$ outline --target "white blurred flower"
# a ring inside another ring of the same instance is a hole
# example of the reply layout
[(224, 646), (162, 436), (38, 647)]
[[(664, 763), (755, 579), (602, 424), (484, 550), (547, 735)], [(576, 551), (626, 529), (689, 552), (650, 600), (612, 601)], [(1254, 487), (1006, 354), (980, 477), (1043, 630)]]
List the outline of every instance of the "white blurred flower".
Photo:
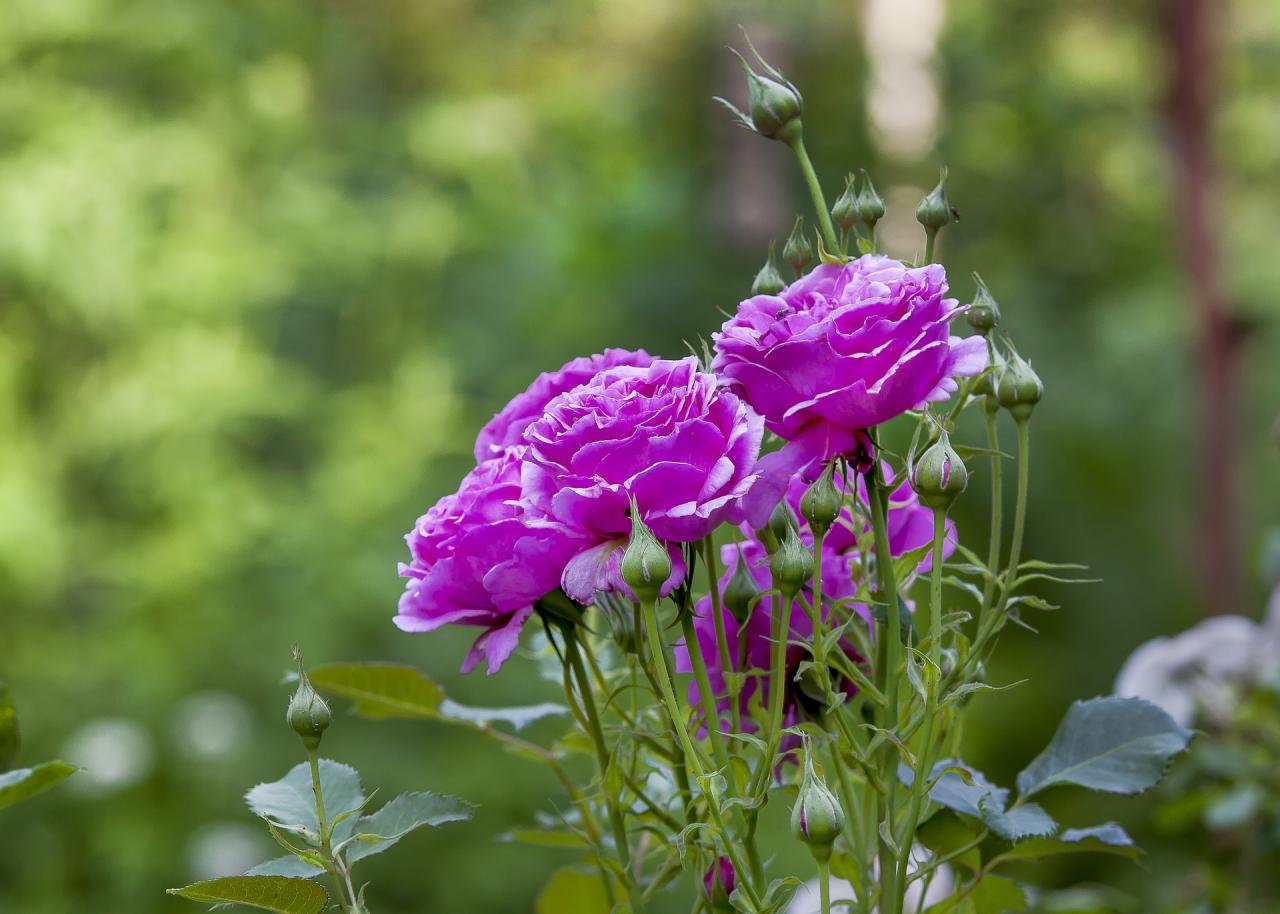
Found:
[(190, 695), (180, 703), (175, 710), (172, 728), (172, 736), (179, 751), (191, 758), (214, 759), (236, 753), (248, 743), (251, 735), (252, 715), (246, 703), (234, 694), (222, 691), (205, 691)]
[[(821, 914), (821, 901), (818, 881), (815, 877), (798, 888), (786, 910), (786, 914)], [(923, 907), (930, 906), (951, 897), (956, 888), (953, 874), (949, 866), (943, 865), (936, 870), (929, 881)], [(830, 881), (830, 895), (833, 911), (841, 900), (849, 901), (855, 898), (851, 884), (847, 881), (833, 877)], [(924, 880), (911, 882), (906, 891), (904, 911), (915, 911), (921, 908), (920, 897)], [(928, 861), (931, 855), (927, 850), (917, 846), (913, 849), (908, 868), (908, 873), (915, 873), (921, 864)], [(878, 860), (874, 869), (878, 875)]]
[(75, 788), (92, 793), (108, 793), (123, 789), (142, 780), (151, 770), (154, 757), (154, 748), (151, 736), (141, 724), (127, 718), (100, 718), (88, 722), (72, 733), (64, 747), (63, 754), (67, 761), (85, 770), (70, 782)]
[(201, 827), (189, 841), (186, 854), (189, 873), (192, 881), (199, 881), (239, 875), (264, 860), (270, 851), (257, 830), (245, 824), (232, 822), (214, 822)]
[(1262, 681), (1274, 675), (1280, 667), (1280, 595), (1274, 596), (1263, 626), (1242, 616), (1222, 616), (1210, 618), (1174, 637), (1154, 639), (1138, 647), (1125, 662), (1117, 678), (1115, 690), (1118, 695), (1142, 698), (1161, 707), (1180, 724), (1189, 726), (1200, 712), (1215, 722), (1230, 716), (1241, 687)]

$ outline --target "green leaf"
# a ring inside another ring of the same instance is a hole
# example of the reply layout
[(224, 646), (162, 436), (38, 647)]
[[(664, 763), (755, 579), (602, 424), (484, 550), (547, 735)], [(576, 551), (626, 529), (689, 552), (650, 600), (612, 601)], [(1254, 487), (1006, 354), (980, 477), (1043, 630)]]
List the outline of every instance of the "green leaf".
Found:
[(982, 819), (998, 836), (1012, 842), (1017, 842), (1027, 838), (1053, 835), (1058, 829), (1058, 824), (1038, 804), (1028, 803), (1008, 809), (996, 806), (993, 797), (988, 797), (981, 802)]
[(535, 904), (535, 914), (610, 914), (611, 907), (599, 874), (576, 867), (565, 867), (556, 871), (537, 898)]
[(418, 792), (398, 795), (374, 814), (361, 817), (355, 824), (355, 840), (347, 846), (346, 859), (351, 862), (382, 852), (393, 845), (410, 832), (422, 827), (469, 819), (472, 814), (472, 806), (456, 798), (428, 792)]
[(354, 713), (373, 719), (402, 718), (414, 719), (434, 718), (445, 694), (433, 681), (413, 667), (387, 663), (324, 664), (307, 671), (314, 686), (354, 702)]
[(1036, 860), (1050, 856), (1079, 853), (1104, 853), (1127, 857), (1133, 860), (1143, 853), (1117, 823), (1107, 823), (1103, 825), (1080, 829), (1067, 829), (1058, 838), (1043, 837), (1030, 839), (1019, 843), (1000, 856), (1007, 860)]
[(232, 877), (210, 880), (175, 889), (169, 889), (168, 893), (199, 902), (239, 904), (279, 914), (320, 914), (329, 903), (329, 896), (321, 886), (307, 879), (301, 879), (265, 875)]
[(979, 882), (971, 894), (976, 914), (1003, 914), (1010, 911), (1019, 912), (1027, 909), (1028, 900), (1023, 890), (1011, 880), (1000, 876), (988, 875)]
[[(933, 767), (931, 774), (933, 784), (929, 794), (930, 800), (952, 811), (980, 820), (999, 836), (1010, 841), (1017, 841), (1028, 837), (1052, 834), (1057, 831), (1057, 824), (1038, 804), (1024, 804), (1008, 809), (1008, 790), (991, 784), (982, 773), (956, 760), (944, 760)], [(904, 766), (899, 767), (899, 779), (910, 787), (914, 781), (914, 772)]]
[(0, 775), (0, 809), (10, 806), (50, 789), (77, 771), (76, 767), (61, 761), (49, 761), (31, 768), (17, 769)]
[(279, 876), (295, 878), (312, 878), (323, 874), (325, 869), (307, 862), (292, 854), (288, 854), (259, 864), (244, 873), (245, 876)]
[(1112, 697), (1073, 703), (1048, 747), (1017, 776), (1019, 793), (1026, 798), (1056, 784), (1073, 784), (1104, 792), (1132, 795), (1152, 787), (1159, 781), (1172, 758), (1184, 750), (1193, 734), (1178, 724), (1163, 710), (1141, 699)]
[(485, 728), (495, 722), (507, 723), (518, 731), (536, 721), (547, 717), (568, 714), (568, 707), (554, 703), (541, 703), (536, 705), (500, 708), (481, 708), (465, 706), (445, 698), (439, 705), (438, 714), (441, 719), (468, 723)]
[[(290, 830), (304, 829), (317, 834), (319, 829), (309, 763), (301, 763), (292, 769), (279, 781), (257, 785), (248, 791), (244, 799), (251, 811)], [(319, 759), (321, 788), (327, 815), (331, 821), (342, 813), (359, 807), (364, 801), (358, 773), (352, 768), (327, 759)], [(357, 820), (352, 816), (333, 826), (332, 842), (338, 844), (352, 835)]]
[[(977, 838), (979, 831), (951, 811), (941, 810), (928, 819), (917, 831), (916, 840), (931, 851), (937, 856), (944, 856), (954, 853), (971, 844)], [(952, 861), (963, 865), (975, 872), (980, 868), (981, 863), (980, 850), (976, 847)]]
[(11, 698), (9, 688), (6, 683), (0, 682), (0, 772), (7, 771), (15, 758), (20, 742), (16, 709)]

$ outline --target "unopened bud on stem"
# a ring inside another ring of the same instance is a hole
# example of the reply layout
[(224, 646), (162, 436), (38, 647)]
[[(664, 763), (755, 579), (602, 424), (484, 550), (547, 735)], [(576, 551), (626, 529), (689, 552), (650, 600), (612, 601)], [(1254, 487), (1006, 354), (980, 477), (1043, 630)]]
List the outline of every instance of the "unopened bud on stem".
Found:
[(845, 232), (850, 232), (859, 221), (858, 202), (858, 196), (855, 176), (851, 173), (846, 176), (844, 190), (833, 206), (831, 213), (833, 222)]
[(801, 512), (816, 535), (824, 535), (836, 523), (843, 505), (842, 495), (834, 483), (835, 462), (833, 459), (814, 483), (810, 485), (802, 497), (800, 505)]
[(1000, 315), (998, 304), (979, 275), (975, 273), (974, 278), (977, 284), (977, 290), (970, 306), (965, 315), (967, 323), (979, 334), (985, 336), (993, 329), (999, 325)]
[(800, 538), (795, 527), (789, 527), (779, 547), (771, 557), (770, 565), (773, 582), (785, 599), (793, 599), (805, 583), (812, 577), (814, 566), (813, 555)]
[(1010, 356), (1000, 375), (996, 389), (998, 403), (1010, 412), (1015, 420), (1024, 421), (1030, 417), (1035, 407), (1043, 396), (1043, 384), (1028, 362), (1014, 351)]
[(764, 266), (759, 270), (754, 279), (751, 289), (752, 295), (775, 295), (786, 289), (786, 283), (778, 269), (775, 257), (775, 244), (770, 241), (767, 260)]
[(636, 502), (632, 497), (630, 510), (632, 525), (631, 537), (622, 558), (620, 570), (622, 578), (640, 603), (651, 603), (658, 599), (663, 586), (672, 573), (672, 560), (665, 546), (657, 540), (642, 519)]
[(332, 713), (326, 702), (315, 690), (306, 674), (299, 651), (295, 648), (294, 657), (298, 664), (299, 674), (299, 684), (290, 701), (287, 712), (287, 720), (290, 726), (301, 738), (308, 751), (313, 752), (318, 748), (323, 734), (331, 723)]
[(808, 845), (816, 860), (825, 861), (830, 858), (834, 841), (843, 829), (844, 813), (835, 795), (817, 775), (813, 766), (811, 750), (805, 745), (805, 770), (791, 818), (792, 833), (800, 840)]
[(910, 481), (922, 504), (935, 509), (948, 509), (952, 503), (967, 487), (968, 473), (963, 461), (950, 445), (949, 438), (945, 430), (940, 430), (938, 440), (923, 452), (915, 462), (911, 470)]
[(876, 190), (867, 172), (862, 170), (863, 184), (857, 198), (858, 218), (873, 234), (878, 221), (885, 215), (886, 209), (885, 202)]
[(797, 276), (801, 275), (809, 264), (813, 263), (815, 255), (813, 246), (805, 233), (803, 216), (798, 216), (789, 237), (784, 246), (783, 253), (784, 260), (790, 265)]
[(735, 566), (723, 593), (723, 603), (740, 626), (745, 624), (749, 616), (754, 602), (759, 593), (756, 583), (747, 566), (747, 562), (739, 546)]

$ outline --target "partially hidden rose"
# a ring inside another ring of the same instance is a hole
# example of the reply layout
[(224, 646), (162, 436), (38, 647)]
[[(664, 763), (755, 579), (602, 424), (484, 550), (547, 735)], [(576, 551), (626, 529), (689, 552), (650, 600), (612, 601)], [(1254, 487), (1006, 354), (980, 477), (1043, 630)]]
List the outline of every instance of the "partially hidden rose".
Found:
[(716, 354), (712, 371), (764, 417), (766, 427), (789, 443), (760, 462), (761, 481), (744, 504), (749, 520), (758, 528), (781, 498), (791, 476), (835, 455), (851, 455), (865, 447), (864, 431), (929, 402), (944, 400), (957, 389), (956, 377), (979, 375), (986, 363), (986, 343), (980, 336), (963, 339), (950, 335), (950, 321), (964, 309), (947, 297), (945, 270), (936, 264), (914, 269), (885, 256), (866, 255), (845, 265), (821, 264), (777, 295), (758, 295), (744, 301), (713, 338)]
[(476, 440), (475, 451), (477, 463), (498, 455), (504, 448), (520, 444), (525, 430), (541, 417), (548, 403), (560, 395), (591, 380), (600, 370), (620, 366), (648, 366), (656, 359), (643, 350), (634, 351), (612, 348), (597, 354), (575, 358), (555, 371), (540, 374), (525, 391), (512, 398), (481, 430)]
[(413, 559), (399, 566), (400, 575), (408, 580), (393, 622), (407, 632), (431, 631), (450, 624), (473, 626), (482, 630), (463, 662), (462, 671), (469, 672), (484, 658), (489, 674), (496, 672), (515, 649), (522, 626), (533, 612), (533, 603), (557, 588), (567, 561), (589, 543), (582, 534), (522, 503), (519, 477), (526, 449), (517, 445), (480, 464), (462, 480), (458, 491), (441, 499), (421, 517), (406, 538)]
[(754, 473), (763, 431), (762, 419), (733, 393), (720, 387), (715, 377), (701, 370), (693, 357), (680, 360), (656, 360), (646, 366), (611, 367), (547, 403), (544, 414), (523, 433), (529, 448), (523, 469), (522, 496), (537, 511), (584, 535), (592, 544), (572, 559), (561, 584), (565, 592), (580, 602), (590, 602), (598, 590), (626, 591), (617, 570), (630, 528), (629, 499), (633, 497), (647, 527), (673, 550), (673, 576), (666, 589), (677, 583), (684, 570), (676, 544), (700, 539), (729, 517), (757, 478)]

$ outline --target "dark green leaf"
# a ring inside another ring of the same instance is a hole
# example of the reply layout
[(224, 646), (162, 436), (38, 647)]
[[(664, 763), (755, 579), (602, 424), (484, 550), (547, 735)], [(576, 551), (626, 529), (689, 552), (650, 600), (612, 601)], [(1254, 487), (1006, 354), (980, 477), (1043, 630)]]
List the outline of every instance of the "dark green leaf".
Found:
[(329, 904), (329, 896), (321, 886), (310, 880), (265, 875), (231, 877), (200, 882), (181, 888), (168, 890), (169, 894), (177, 895), (198, 902), (239, 904), (279, 914), (318, 914)]
[(385, 663), (363, 663), (359, 664), (327, 664), (308, 670), (309, 678), (317, 688), (353, 701), (355, 713), (374, 719), (397, 718), (434, 718), (444, 697), (443, 692), (432, 680), (411, 666)]
[(473, 806), (453, 797), (427, 792), (400, 794), (374, 814), (361, 817), (355, 824), (356, 839), (347, 845), (346, 858), (350, 862), (382, 852), (415, 829), (470, 819)]
[(1159, 781), (1171, 759), (1186, 748), (1192, 732), (1180, 726), (1162, 709), (1141, 699), (1112, 697), (1073, 703), (1049, 746), (1018, 775), (1017, 783), (1021, 796), (1027, 797), (1056, 784), (1073, 784), (1105, 792), (1132, 795), (1152, 787)]
[(49, 761), (31, 768), (17, 769), (0, 775), (0, 809), (10, 806), (50, 789), (79, 769), (62, 761)]

